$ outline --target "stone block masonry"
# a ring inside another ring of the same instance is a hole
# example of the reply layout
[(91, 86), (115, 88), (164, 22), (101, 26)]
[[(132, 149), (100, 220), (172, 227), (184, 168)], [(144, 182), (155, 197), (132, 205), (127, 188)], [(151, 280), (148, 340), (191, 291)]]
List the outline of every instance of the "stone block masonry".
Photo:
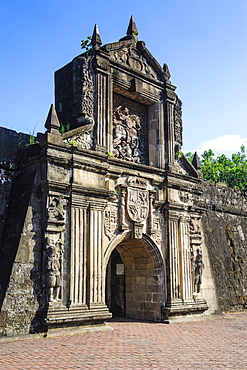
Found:
[(0, 210), (2, 221), (0, 255), (0, 335), (5, 336), (30, 333), (48, 333), (61, 328), (103, 325), (106, 320), (114, 316), (167, 323), (190, 319), (194, 320), (227, 310), (242, 310), (246, 308), (247, 274), (246, 258), (247, 218), (246, 194), (204, 182), (198, 166), (194, 167), (180, 152), (182, 144), (182, 104), (171, 81), (168, 65), (161, 67), (142, 42), (137, 39), (138, 30), (132, 17), (125, 37), (114, 43), (103, 45), (98, 30), (95, 26), (90, 50), (78, 56), (55, 73), (55, 106), (51, 106), (45, 125), (46, 132), (38, 134), (35, 143), (30, 143), (29, 136), (0, 128), (0, 139), (3, 150), (0, 155), (1, 182), (0, 187)]

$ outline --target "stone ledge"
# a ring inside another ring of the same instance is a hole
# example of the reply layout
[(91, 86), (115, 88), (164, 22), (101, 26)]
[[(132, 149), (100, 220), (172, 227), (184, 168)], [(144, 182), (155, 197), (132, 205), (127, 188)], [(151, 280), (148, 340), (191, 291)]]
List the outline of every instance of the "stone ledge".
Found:
[(78, 334), (82, 334), (94, 332), (109, 331), (114, 330), (113, 328), (109, 326), (104, 324), (84, 325), (76, 326), (72, 327), (56, 328), (49, 329), (49, 331), (45, 333), (31, 334), (25, 334), (13, 336), (6, 336), (0, 337), (0, 344), (2, 344), (15, 341), (23, 340), (36, 339), (56, 337), (73, 335)]

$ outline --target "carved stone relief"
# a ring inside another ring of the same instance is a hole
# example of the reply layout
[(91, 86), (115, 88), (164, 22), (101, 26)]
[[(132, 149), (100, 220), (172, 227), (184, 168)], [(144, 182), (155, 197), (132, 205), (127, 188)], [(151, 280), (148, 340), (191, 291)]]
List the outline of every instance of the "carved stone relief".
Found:
[(200, 220), (200, 218), (195, 217), (191, 217), (190, 222), (190, 233), (194, 236), (199, 235), (197, 236), (201, 235)]
[[(175, 142), (180, 145), (181, 148), (182, 144), (182, 101), (178, 98), (177, 97), (176, 102), (174, 108), (174, 134)], [(180, 151), (180, 148), (179, 149)]]
[(202, 258), (202, 256), (201, 252), (198, 248), (196, 251), (196, 255), (194, 263), (194, 289), (195, 293), (199, 293), (200, 292), (200, 288), (202, 281), (202, 274), (204, 266)]
[(155, 214), (153, 218), (153, 229), (152, 238), (155, 242), (157, 244), (161, 244), (163, 238), (163, 234), (165, 229), (164, 217), (162, 213), (163, 212), (157, 211), (159, 212), (155, 212)]
[(105, 210), (104, 224), (104, 228), (105, 234), (108, 238), (110, 241), (118, 232), (118, 212), (117, 207), (116, 205), (108, 204)]
[(145, 163), (146, 159), (144, 155), (145, 141), (147, 126), (147, 110), (145, 106), (138, 104), (116, 94), (114, 96), (113, 127), (113, 153), (115, 157), (133, 162), (141, 163)]
[(190, 175), (190, 174), (183, 164), (180, 159), (179, 159), (175, 161), (173, 165), (174, 166), (174, 170), (179, 173), (183, 175)]
[(182, 203), (186, 203), (186, 204), (192, 201), (192, 195), (190, 193), (180, 190), (179, 191), (179, 198)]
[(145, 180), (139, 179), (134, 177), (130, 177), (127, 181), (129, 185), (127, 189), (127, 213), (130, 220), (139, 223), (143, 222), (147, 219), (149, 211), (149, 194), (146, 188), (147, 184)]
[(75, 145), (79, 148), (86, 149), (91, 149), (92, 147), (92, 137), (91, 130), (86, 132), (80, 133), (74, 136), (64, 140), (62, 141), (66, 144)]
[(202, 281), (202, 273), (204, 266), (202, 260), (201, 246), (202, 242), (201, 227), (201, 218), (195, 216), (190, 218), (190, 238), (191, 254), (192, 264), (193, 268), (192, 268), (194, 276), (194, 293), (196, 294), (200, 292), (200, 288)]
[(51, 222), (58, 221), (62, 221), (64, 220), (65, 212), (65, 200), (60, 196), (53, 196), (55, 197), (51, 197), (50, 200), (47, 212), (48, 212), (48, 221), (53, 221)]
[(46, 281), (45, 279), (45, 284), (47, 296), (48, 301), (57, 301), (61, 299), (62, 274), (62, 262), (64, 249), (61, 241), (59, 238), (55, 239), (51, 237), (46, 237), (45, 250), (45, 264), (44, 262)]
[(91, 65), (91, 58), (89, 59), (83, 58), (82, 73), (82, 97), (81, 102), (82, 100), (82, 106), (81, 108), (82, 112), (85, 116), (85, 118), (89, 118), (93, 119), (94, 117), (94, 83), (92, 70)]
[(149, 206), (148, 191), (146, 190), (135, 188), (129, 187), (127, 190), (127, 210), (129, 218), (133, 221), (138, 222), (144, 222), (148, 216)]
[(111, 53), (111, 59), (118, 62), (126, 65), (133, 69), (143, 73), (147, 76), (150, 77), (157, 79), (157, 74), (149, 64), (140, 52), (132, 45), (128, 47), (124, 46), (121, 48), (116, 50)]

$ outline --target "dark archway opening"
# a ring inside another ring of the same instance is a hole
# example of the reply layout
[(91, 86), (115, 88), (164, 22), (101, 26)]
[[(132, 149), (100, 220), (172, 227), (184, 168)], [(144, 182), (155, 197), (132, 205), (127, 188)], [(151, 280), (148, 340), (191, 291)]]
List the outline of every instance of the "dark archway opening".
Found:
[(126, 304), (125, 281), (125, 270), (123, 262), (119, 253), (114, 249), (109, 260), (107, 268), (106, 279), (106, 302), (109, 309), (111, 313), (115, 316), (126, 316)]
[(121, 242), (112, 252), (108, 263), (106, 275), (106, 302), (109, 309), (113, 316), (123, 316), (136, 319), (157, 321), (161, 321), (161, 306), (165, 300), (164, 277), (163, 263), (160, 258), (155, 257), (147, 245), (141, 239), (128, 239)]

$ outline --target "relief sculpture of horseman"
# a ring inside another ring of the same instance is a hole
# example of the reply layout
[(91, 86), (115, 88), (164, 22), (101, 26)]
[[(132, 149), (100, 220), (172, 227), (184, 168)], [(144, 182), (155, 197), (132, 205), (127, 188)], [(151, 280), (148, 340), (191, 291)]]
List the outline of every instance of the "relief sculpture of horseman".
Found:
[(114, 150), (113, 151), (114, 156), (119, 158), (124, 159), (129, 161), (140, 162), (140, 144), (139, 140), (138, 133), (141, 128), (141, 122), (139, 117), (134, 114), (130, 114), (129, 109), (126, 107), (120, 106), (116, 108), (114, 118), (114, 129), (113, 134), (114, 138), (113, 143)]

